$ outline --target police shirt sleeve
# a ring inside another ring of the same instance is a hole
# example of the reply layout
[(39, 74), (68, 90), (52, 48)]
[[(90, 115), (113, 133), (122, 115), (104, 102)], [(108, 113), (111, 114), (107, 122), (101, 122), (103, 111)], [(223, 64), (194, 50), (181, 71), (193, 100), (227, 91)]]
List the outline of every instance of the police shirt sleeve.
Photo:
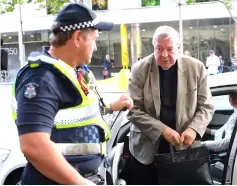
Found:
[(50, 134), (52, 130), (54, 123), (54, 119), (58, 110), (59, 106), (59, 97), (56, 92), (54, 87), (42, 78), (38, 77), (19, 84), (16, 88), (17, 108), (17, 124), (19, 135), (34, 132), (46, 132)]

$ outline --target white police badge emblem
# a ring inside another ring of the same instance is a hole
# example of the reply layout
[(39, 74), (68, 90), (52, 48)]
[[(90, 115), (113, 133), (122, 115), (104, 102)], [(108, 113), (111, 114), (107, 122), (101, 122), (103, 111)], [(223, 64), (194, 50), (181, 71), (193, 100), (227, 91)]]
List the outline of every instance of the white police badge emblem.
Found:
[(26, 98), (31, 99), (37, 95), (36, 93), (36, 89), (35, 84), (31, 83), (30, 83), (26, 85), (26, 89), (24, 94)]

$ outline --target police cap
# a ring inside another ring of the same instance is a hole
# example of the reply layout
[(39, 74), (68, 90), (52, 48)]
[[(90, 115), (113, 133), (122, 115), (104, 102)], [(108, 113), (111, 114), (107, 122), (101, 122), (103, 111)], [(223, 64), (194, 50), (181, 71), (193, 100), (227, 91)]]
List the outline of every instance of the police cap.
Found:
[(60, 28), (60, 31), (65, 32), (82, 29), (89, 28), (107, 31), (110, 31), (113, 27), (113, 23), (107, 22), (103, 22), (99, 20), (94, 12), (81, 3), (70, 3), (60, 10), (58, 14), (57, 13), (56, 21)]

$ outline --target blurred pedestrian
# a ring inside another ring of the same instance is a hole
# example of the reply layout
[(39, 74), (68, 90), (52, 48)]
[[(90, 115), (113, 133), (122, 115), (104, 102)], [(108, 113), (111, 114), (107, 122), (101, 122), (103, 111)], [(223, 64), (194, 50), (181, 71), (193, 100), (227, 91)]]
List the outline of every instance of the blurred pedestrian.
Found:
[(231, 72), (235, 71), (236, 67), (236, 55), (234, 54), (232, 54), (232, 56), (230, 60), (230, 72)]
[(219, 56), (220, 66), (218, 67), (219, 73), (223, 73), (224, 65), (224, 60), (223, 60), (221, 55)]
[(218, 73), (219, 72), (218, 69), (219, 65), (220, 67), (220, 62), (219, 58), (215, 55), (215, 51), (214, 50), (210, 50), (209, 53), (209, 58), (208, 56), (206, 62), (206, 66), (208, 69), (208, 75), (213, 75)]
[(108, 56), (107, 54), (104, 60), (104, 72), (103, 70), (104, 80), (106, 77), (110, 78), (111, 76), (111, 72), (112, 64), (110, 58), (109, 54)]

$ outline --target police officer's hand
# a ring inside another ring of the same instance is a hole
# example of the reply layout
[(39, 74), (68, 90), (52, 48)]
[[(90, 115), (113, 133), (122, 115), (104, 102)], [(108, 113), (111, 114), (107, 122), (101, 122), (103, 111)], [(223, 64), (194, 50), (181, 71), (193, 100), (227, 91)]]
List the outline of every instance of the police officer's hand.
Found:
[(166, 141), (168, 141), (170, 144), (175, 145), (179, 145), (180, 143), (180, 135), (174, 130), (169, 127), (166, 127), (162, 134)]
[(126, 95), (121, 95), (119, 99), (114, 102), (110, 104), (111, 109), (114, 111), (119, 111), (125, 108), (130, 109), (133, 107), (133, 101), (130, 96)]
[(182, 133), (181, 138), (181, 144), (183, 144), (189, 147), (190, 146), (192, 145), (195, 139), (197, 134), (196, 135), (196, 131), (191, 128), (188, 128)]

